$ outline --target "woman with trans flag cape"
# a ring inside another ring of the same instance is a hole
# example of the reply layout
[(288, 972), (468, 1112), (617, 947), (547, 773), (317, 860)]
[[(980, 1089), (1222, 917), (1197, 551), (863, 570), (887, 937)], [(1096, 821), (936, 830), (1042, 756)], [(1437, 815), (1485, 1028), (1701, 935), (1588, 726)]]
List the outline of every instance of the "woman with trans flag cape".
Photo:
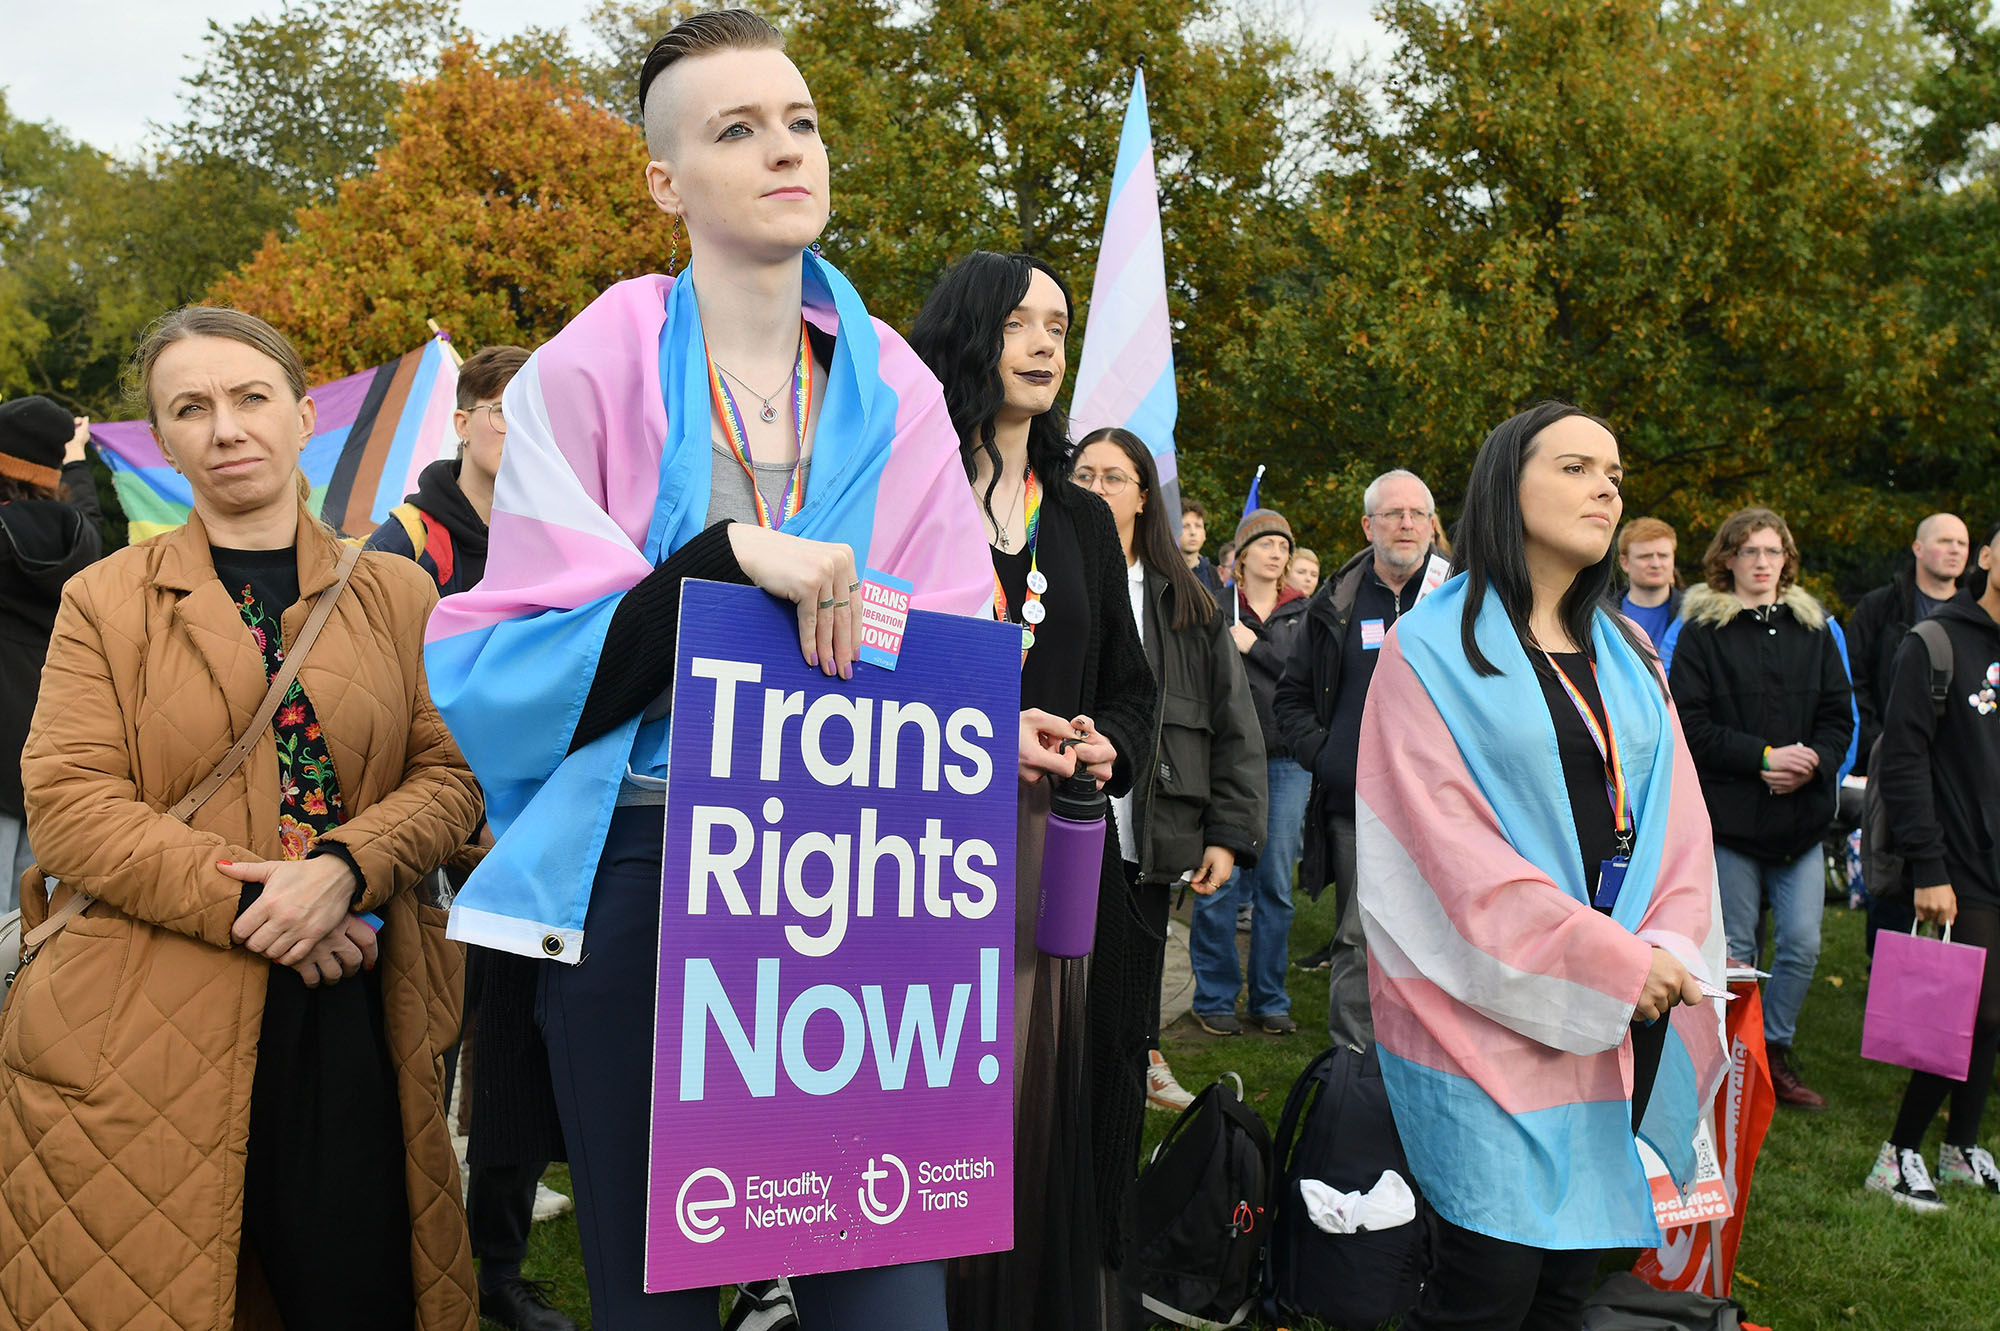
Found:
[[(427, 659), (432, 692), (486, 792), (495, 845), (453, 906), (453, 936), (558, 962), (541, 968), (540, 1012), (572, 1168), (594, 1320), (598, 1326), (716, 1327), (714, 1290), (645, 1294), (646, 1190), (661, 897), (667, 727), (682, 581), (692, 577), (753, 584), (797, 606), (802, 657), (826, 673), (848, 674), (855, 656), (860, 571), (872, 568), (913, 582), (917, 608), (988, 614), (992, 573), (938, 382), (832, 266), (807, 249), (827, 221), (828, 166), (809, 92), (775, 30), (748, 10), (715, 10), (685, 19), (654, 46), (640, 79), (651, 197), (685, 229), (695, 258), (681, 279), (648, 275), (612, 287), (531, 358), (506, 388), (508, 440), (495, 490), (486, 578), (475, 590), (445, 599), (429, 625)], [(804, 1331), (878, 1324), (944, 1331), (941, 1263), (801, 1277), (792, 1286)]]
[(1656, 1246), (1661, 1240), (1633, 1134), (1642, 1135), (1683, 1182), (1692, 1177), (1696, 1124), (1725, 1070), (1719, 1006), (1702, 1000), (1722, 980), (1724, 957), (1711, 833), (1695, 772), (1653, 654), (1630, 626), (1596, 607), (1609, 575), (1622, 474), (1611, 432), (1573, 407), (1544, 403), (1496, 428), (1475, 463), (1457, 539), (1460, 573), (1400, 621), (1384, 645), (1366, 706), (1358, 767), (1359, 899), (1370, 952), (1371, 1001), (1383, 1075), (1416, 1181), (1442, 1217), (1428, 1282), (1404, 1328), (1577, 1326), (1599, 1248)]

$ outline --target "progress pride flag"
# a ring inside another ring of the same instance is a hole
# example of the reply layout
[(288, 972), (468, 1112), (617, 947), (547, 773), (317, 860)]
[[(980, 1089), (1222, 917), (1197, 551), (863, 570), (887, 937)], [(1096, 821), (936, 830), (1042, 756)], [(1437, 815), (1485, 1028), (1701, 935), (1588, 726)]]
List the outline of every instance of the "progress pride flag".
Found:
[(911, 614), (895, 672), (858, 663), (849, 682), (804, 666), (794, 611), (755, 589), (690, 581), (683, 590), (671, 732), (648, 1213), (646, 1290), (658, 1291), (1005, 1250), (1012, 1245), (1012, 1031), (1018, 636), (1014, 627), (921, 611)]

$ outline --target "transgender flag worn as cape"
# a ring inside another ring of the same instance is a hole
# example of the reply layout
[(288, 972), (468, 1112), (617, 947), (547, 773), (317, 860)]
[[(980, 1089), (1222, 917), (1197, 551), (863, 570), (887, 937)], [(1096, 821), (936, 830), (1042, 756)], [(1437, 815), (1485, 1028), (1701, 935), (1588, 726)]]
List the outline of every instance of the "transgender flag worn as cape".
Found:
[[(1360, 742), (1356, 803), (1359, 899), (1369, 950), (1371, 998), (1383, 1076), (1414, 1175), (1437, 1211), (1460, 1228), (1543, 1249), (1655, 1247), (1662, 1241), (1631, 1128), (1632, 1022), (1654, 945), (1671, 952), (1698, 977), (1720, 987), (1725, 957), (1710, 823), (1678, 720), (1651, 664), (1631, 649), (1605, 611), (1596, 612), (1592, 639), (1599, 683), (1631, 788), (1638, 840), (1611, 916), (1591, 909), (1552, 718), (1531, 664), (1497, 597), (1488, 592), (1476, 623), (1479, 647), (1504, 673), (1480, 678), (1467, 663), (1460, 637), (1467, 579), (1458, 575), (1400, 619), (1384, 645), (1369, 691)], [(1726, 1069), (1719, 1002), (1676, 1007), (1641, 1133), (1683, 1184), (1693, 1175), (1695, 1127)]]
[[(458, 380), (457, 359), (441, 335), (392, 362), (308, 389), (317, 409), (315, 431), (300, 457), (301, 469), (312, 487), (311, 509), (331, 526), (349, 536), (367, 537), (417, 485), (417, 476), (428, 463), (455, 454), (458, 444), (452, 422)], [(135, 543), (184, 524), (192, 501), (188, 481), (170, 468), (145, 421), (93, 424), (92, 433), (130, 523), (130, 540)]]
[[(699, 309), (691, 281), (653, 275), (623, 282), (607, 291), (529, 359), (504, 393), (509, 432), (495, 491), (486, 575), (477, 588), (443, 600), (428, 625), (426, 657), (431, 692), (484, 790), (496, 844), (453, 904), (451, 937), (572, 965), (580, 960), (590, 889), (617, 793), (628, 768), (643, 776), (665, 775), (667, 721), (633, 718), (570, 754), (571, 738), (597, 671), (619, 666), (600, 659), (611, 617), (622, 595), (708, 524), (712, 454), (709, 392)], [(939, 383), (898, 335), (870, 316), (848, 281), (810, 252), (804, 258), (805, 315), (838, 340), (815, 427), (805, 505), (783, 526), (786, 534), (851, 545), (858, 570), (872, 568), (913, 582), (916, 608), (989, 615), (993, 568)]]

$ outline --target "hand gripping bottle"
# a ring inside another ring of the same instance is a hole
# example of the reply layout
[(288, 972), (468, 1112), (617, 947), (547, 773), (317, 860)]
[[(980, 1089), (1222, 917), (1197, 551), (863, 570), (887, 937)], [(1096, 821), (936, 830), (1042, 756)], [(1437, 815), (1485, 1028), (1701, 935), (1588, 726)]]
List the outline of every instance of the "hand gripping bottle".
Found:
[[(1076, 958), (1089, 954), (1093, 943), (1109, 802), (1081, 761), (1071, 777), (1054, 783), (1042, 864), (1035, 941), (1038, 950), (1053, 957)], [(1065, 752), (1074, 741), (1064, 741)]]

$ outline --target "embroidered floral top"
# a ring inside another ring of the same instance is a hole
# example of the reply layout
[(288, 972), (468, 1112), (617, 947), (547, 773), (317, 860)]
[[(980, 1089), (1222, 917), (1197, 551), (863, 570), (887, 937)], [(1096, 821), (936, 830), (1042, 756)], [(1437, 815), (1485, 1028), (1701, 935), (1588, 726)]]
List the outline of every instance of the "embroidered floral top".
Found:
[[(273, 720), (279, 770), (281, 799), (279, 825), (283, 859), (305, 859), (321, 836), (345, 821), (336, 771), (313, 707), (300, 682), (293, 681)], [(216, 568), (264, 658), (267, 681), (276, 675), (284, 661), (281, 621), (284, 613), (298, 598), (294, 551), (252, 551), (213, 549)]]

